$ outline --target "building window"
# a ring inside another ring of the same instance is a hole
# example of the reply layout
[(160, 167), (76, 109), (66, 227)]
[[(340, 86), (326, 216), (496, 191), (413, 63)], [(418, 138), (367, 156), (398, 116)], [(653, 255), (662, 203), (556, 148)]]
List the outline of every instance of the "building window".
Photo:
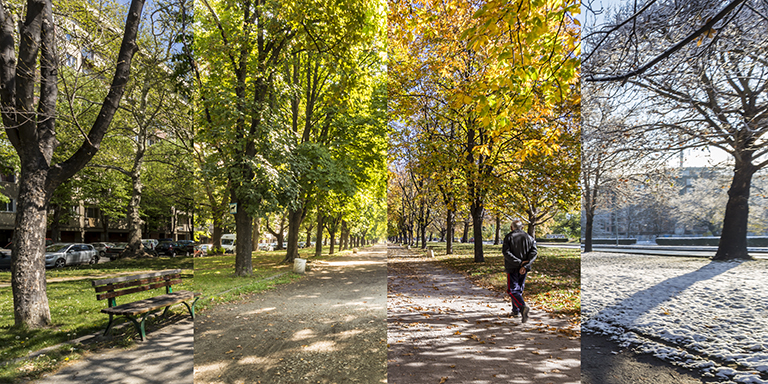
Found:
[(10, 201), (6, 203), (0, 203), (0, 212), (15, 212), (15, 202), (12, 198)]
[(98, 218), (99, 211), (98, 207), (89, 207), (87, 208), (86, 209), (86, 217), (89, 218)]
[(0, 174), (0, 181), (13, 183), (16, 181), (15, 178), (15, 174)]

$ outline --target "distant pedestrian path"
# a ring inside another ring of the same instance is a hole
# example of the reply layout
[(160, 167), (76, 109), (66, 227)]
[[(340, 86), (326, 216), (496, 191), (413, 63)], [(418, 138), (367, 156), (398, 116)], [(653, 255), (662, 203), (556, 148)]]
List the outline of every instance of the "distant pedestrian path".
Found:
[(522, 325), (519, 318), (507, 317), (511, 310), (509, 299), (498, 293), (474, 285), (461, 275), (449, 270), (428, 258), (397, 246), (390, 246), (388, 254), (388, 383), (393, 384), (422, 383), (498, 383), (503, 382), (580, 383), (580, 340), (576, 331), (565, 319), (553, 319), (543, 310), (533, 307), (528, 323)]

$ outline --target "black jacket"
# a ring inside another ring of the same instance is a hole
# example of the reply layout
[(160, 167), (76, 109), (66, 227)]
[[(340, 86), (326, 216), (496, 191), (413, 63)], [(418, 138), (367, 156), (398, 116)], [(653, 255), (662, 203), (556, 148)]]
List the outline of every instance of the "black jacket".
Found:
[(521, 230), (514, 230), (505, 236), (502, 248), (502, 252), (504, 256), (505, 266), (505, 270), (509, 272), (517, 270), (522, 266), (526, 268), (527, 272), (531, 270), (531, 265), (537, 256), (537, 250), (535, 240), (525, 232)]

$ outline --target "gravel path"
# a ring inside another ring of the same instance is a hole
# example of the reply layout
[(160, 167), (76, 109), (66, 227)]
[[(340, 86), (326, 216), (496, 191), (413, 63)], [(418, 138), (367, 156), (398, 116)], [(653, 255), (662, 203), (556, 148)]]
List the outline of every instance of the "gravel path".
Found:
[(390, 384), (429, 383), (580, 383), (580, 341), (576, 330), (564, 319), (554, 319), (542, 310), (533, 307), (528, 323), (521, 324), (519, 318), (508, 318), (511, 306), (507, 297), (474, 285), (461, 275), (448, 270), (432, 260), (412, 253), (402, 248), (391, 246), (388, 252), (388, 378)]
[(195, 320), (195, 383), (386, 383), (386, 248), (382, 244), (355, 254), (337, 257), (322, 262), (314, 261), (306, 277), (292, 284), (280, 286), (275, 289), (246, 297), (242, 302), (220, 305), (203, 312)]

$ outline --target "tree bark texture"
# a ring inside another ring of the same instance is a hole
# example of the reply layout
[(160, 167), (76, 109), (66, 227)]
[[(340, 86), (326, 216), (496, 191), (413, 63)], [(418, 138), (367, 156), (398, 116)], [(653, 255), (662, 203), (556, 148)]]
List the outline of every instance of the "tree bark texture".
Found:
[(252, 275), (252, 245), (251, 241), (253, 220), (242, 207), (239, 207), (237, 213), (235, 214), (236, 234), (235, 261), (235, 276), (248, 276)]
[(324, 220), (325, 217), (323, 213), (318, 211), (317, 218), (316, 238), (315, 251), (314, 257), (318, 257), (322, 255), (323, 240), (323, 236)]
[(40, 170), (32, 171), (30, 166), (22, 166), (21, 176), (19, 180), (19, 192), (16, 219), (16, 229), (13, 234), (11, 273), (13, 297), (14, 301), (14, 318), (16, 326), (21, 326), (34, 329), (44, 327), (51, 324), (50, 312), (46, 292), (45, 257), (45, 236), (47, 220), (47, 199), (40, 187), (45, 178), (45, 172)]
[(742, 161), (736, 161), (734, 176), (728, 194), (729, 198), (726, 207), (723, 224), (723, 228), (719, 243), (718, 250), (713, 260), (751, 259), (747, 251), (747, 231), (749, 212), (749, 206), (748, 202), (752, 177), (756, 170), (751, 161), (751, 154), (747, 154)]
[(482, 235), (482, 230), (484, 209), (483, 202), (479, 199), (475, 199), (471, 205), (470, 209), (471, 211), (473, 225), (474, 247), (474, 262), (484, 262)]
[(287, 251), (285, 259), (282, 261), (285, 263), (293, 263), (294, 259), (298, 257), (298, 242), (301, 228), (300, 228), (306, 212), (304, 208), (300, 208), (295, 210), (289, 210), (288, 215), (288, 230)]

